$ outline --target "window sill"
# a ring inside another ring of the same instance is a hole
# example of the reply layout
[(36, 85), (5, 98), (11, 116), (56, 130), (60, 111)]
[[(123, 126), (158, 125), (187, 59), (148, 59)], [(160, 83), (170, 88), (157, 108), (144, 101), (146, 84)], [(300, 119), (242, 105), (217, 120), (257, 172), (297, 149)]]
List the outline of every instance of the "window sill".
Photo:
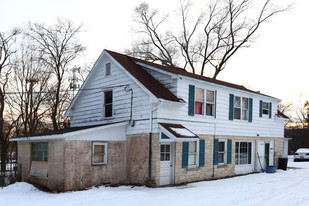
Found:
[(106, 163), (92, 163), (92, 166), (106, 166), (108, 164)]
[(186, 168), (186, 171), (197, 171), (199, 167), (195, 166), (188, 166), (190, 167)]
[(216, 167), (219, 168), (227, 168), (228, 166), (228, 164), (220, 164)]

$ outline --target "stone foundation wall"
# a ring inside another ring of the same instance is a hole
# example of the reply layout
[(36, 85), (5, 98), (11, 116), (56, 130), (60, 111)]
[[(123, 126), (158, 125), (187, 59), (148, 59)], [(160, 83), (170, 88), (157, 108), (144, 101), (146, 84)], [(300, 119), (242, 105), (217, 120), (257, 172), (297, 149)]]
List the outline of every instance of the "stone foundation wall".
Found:
[(214, 137), (207, 135), (199, 135), (200, 139), (205, 139), (205, 167), (189, 168), (182, 168), (182, 143), (178, 141), (175, 145), (175, 170), (174, 183), (179, 184), (198, 181), (203, 180), (214, 179), (232, 176), (236, 175), (235, 174), (235, 141), (240, 140), (255, 141), (255, 166), (254, 171), (258, 171), (258, 161), (257, 157), (256, 152), (258, 148), (258, 141), (262, 140), (266, 141), (270, 141), (274, 140), (274, 147), (275, 151), (274, 158), (274, 163), (277, 167), (279, 157), (282, 157), (283, 153), (283, 138), (278, 138), (256, 137), (247, 137), (225, 136), (215, 136), (216, 139), (232, 139), (232, 160), (231, 164), (223, 165), (213, 165), (213, 159)]
[(130, 184), (137, 184), (144, 185), (147, 179), (148, 179), (149, 157), (149, 134), (139, 134), (137, 135), (131, 135), (127, 136), (126, 148), (127, 166), (126, 173), (127, 171), (127, 177)]

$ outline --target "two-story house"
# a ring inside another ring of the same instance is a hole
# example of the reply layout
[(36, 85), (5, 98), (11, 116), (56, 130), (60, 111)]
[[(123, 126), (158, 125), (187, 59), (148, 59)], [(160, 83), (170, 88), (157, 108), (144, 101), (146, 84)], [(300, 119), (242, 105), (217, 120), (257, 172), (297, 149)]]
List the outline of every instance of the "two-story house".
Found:
[(277, 107), (279, 99), (250, 90), (242, 86), (197, 75), (187, 72), (183, 69), (159, 65), (107, 50), (104, 50), (100, 56), (65, 114), (71, 119), (71, 128), (63, 129), (35, 135), (12, 139), (18, 142), (18, 163), (22, 165), (22, 180), (44, 185), (52, 190), (64, 191), (69, 190), (76, 190), (94, 185), (109, 184), (131, 184), (142, 185), (148, 182), (157, 186), (179, 184), (209, 179), (219, 178), (254, 172), (260, 170), (259, 158), (263, 167), (276, 164), (283, 151), (284, 116), (277, 112)]

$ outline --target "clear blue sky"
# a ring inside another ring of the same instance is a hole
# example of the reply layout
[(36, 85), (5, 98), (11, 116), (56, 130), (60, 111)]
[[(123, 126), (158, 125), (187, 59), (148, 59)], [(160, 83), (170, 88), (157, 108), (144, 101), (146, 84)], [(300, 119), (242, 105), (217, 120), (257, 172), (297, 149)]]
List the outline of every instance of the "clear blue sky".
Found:
[[(303, 98), (309, 99), (309, 65), (308, 67), (309, 29), (308, 23), (309, 17), (309, 1), (303, 0), (277, 0), (278, 3), (294, 2), (294, 10), (277, 16), (270, 22), (262, 27), (258, 33), (258, 37), (255, 43), (248, 49), (243, 50), (233, 57), (223, 72), (219, 75), (218, 79), (248, 86), (254, 90), (259, 90), (263, 93), (280, 98), (285, 101), (299, 101), (299, 94), (303, 93)], [(87, 48), (87, 51), (80, 61), (83, 62), (92, 61), (96, 59), (104, 48), (121, 52), (128, 47), (133, 39), (133, 34), (131, 30), (133, 13), (133, 8), (145, 0), (115, 0), (111, 1), (95, 0), (26, 0), (1, 0), (0, 27), (0, 31), (6, 31), (15, 26), (23, 26), (27, 21), (53, 23), (59, 17), (70, 19), (76, 23), (83, 23), (85, 32), (81, 34), (81, 40)], [(150, 0), (146, 1), (163, 12), (175, 12), (176, 7), (179, 5), (179, 0)]]

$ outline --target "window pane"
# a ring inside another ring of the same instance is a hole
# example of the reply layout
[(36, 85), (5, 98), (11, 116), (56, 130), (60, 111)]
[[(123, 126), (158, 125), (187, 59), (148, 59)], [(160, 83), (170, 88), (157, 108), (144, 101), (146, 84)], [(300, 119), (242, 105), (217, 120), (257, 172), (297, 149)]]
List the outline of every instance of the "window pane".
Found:
[(241, 106), (241, 98), (237, 96), (235, 96), (234, 103), (234, 107), (236, 107), (240, 108)]
[(165, 152), (165, 145), (161, 145), (161, 153), (164, 152)]
[(219, 152), (224, 152), (225, 150), (225, 142), (219, 142)]
[(196, 165), (196, 154), (189, 154), (188, 159), (188, 165)]
[(206, 101), (212, 103), (214, 103), (214, 91), (211, 91), (207, 90)]
[(224, 163), (224, 153), (219, 153), (219, 163)]
[(112, 91), (106, 91), (105, 93), (104, 91), (105, 104), (111, 104), (112, 102)]
[(195, 102), (195, 114), (203, 114), (203, 103), (201, 102)]
[(249, 115), (248, 111), (249, 110), (243, 109), (242, 112), (242, 120), (248, 120), (248, 113)]
[(111, 117), (112, 115), (112, 105), (105, 105), (105, 117)]
[(234, 119), (240, 119), (241, 113), (241, 109), (239, 108), (234, 108)]
[(196, 152), (196, 142), (189, 142), (189, 153)]
[(212, 104), (207, 103), (206, 106), (206, 115), (211, 116), (213, 116), (214, 105)]
[(168, 161), (170, 160), (170, 153), (166, 153), (165, 160)]
[(242, 98), (242, 108), (244, 109), (248, 109), (248, 98)]
[(166, 150), (165, 148), (166, 153), (167, 152), (170, 152), (170, 145), (165, 145)]
[(204, 89), (198, 88), (196, 88), (195, 93), (195, 101), (205, 102), (204, 101)]
[(263, 103), (263, 109), (268, 109), (269, 108), (268, 103), (264, 102)]
[(160, 161), (164, 161), (165, 160), (164, 156), (165, 157), (164, 153), (161, 153), (160, 157)]
[(105, 153), (105, 146), (103, 145), (94, 145), (94, 153)]
[(96, 163), (103, 163), (104, 161), (104, 154), (94, 154), (93, 159), (94, 157), (93, 162)]
[(263, 114), (264, 114), (268, 115), (269, 113), (270, 112), (266, 109), (263, 109)]

